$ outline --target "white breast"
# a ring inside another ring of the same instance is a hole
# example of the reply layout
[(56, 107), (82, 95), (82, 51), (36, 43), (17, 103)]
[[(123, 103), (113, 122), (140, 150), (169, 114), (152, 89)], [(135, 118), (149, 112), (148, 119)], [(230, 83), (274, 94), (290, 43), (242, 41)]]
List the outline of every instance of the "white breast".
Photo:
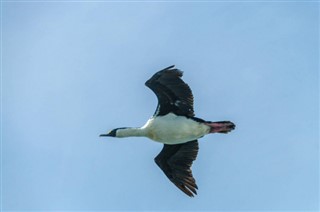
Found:
[(147, 136), (151, 139), (162, 143), (169, 144), (176, 144), (183, 143), (197, 139), (209, 133), (210, 129), (208, 126), (190, 119), (183, 116), (178, 116), (174, 114), (170, 113), (164, 116), (154, 117), (148, 120), (148, 121), (142, 128), (147, 131)]

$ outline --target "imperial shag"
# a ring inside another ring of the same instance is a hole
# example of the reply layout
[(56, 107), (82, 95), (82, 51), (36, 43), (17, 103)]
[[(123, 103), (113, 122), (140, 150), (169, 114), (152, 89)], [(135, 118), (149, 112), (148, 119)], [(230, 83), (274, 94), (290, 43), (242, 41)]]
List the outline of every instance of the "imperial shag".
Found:
[(158, 106), (153, 116), (147, 121), (145, 125), (139, 128), (116, 128), (107, 133), (99, 136), (108, 136), (121, 138), (126, 137), (143, 136), (164, 144), (163, 148), (159, 154), (154, 159), (156, 163), (170, 180), (173, 183), (182, 191), (186, 194), (191, 197), (197, 194), (197, 188), (196, 182), (192, 174), (191, 167), (193, 162), (197, 156), (199, 148), (197, 139), (198, 139), (210, 133), (227, 133), (236, 128), (235, 124), (229, 121), (224, 121), (214, 122), (208, 121), (195, 117), (193, 106), (193, 95), (191, 90), (187, 84), (181, 79), (183, 72), (177, 69), (173, 65), (154, 74), (145, 84), (148, 87), (155, 93), (158, 99)]

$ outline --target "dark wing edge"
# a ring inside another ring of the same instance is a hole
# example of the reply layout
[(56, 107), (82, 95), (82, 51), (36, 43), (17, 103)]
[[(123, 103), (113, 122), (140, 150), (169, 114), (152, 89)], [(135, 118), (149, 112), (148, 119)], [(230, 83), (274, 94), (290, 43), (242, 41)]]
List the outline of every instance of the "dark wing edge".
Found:
[(165, 115), (171, 111), (177, 115), (184, 115), (190, 117), (194, 117), (193, 102), (193, 96), (192, 92), (190, 88), (181, 78), (183, 76), (183, 72), (178, 69), (174, 68), (174, 64), (154, 74), (150, 79), (146, 81), (145, 85), (151, 89), (156, 95), (158, 99), (158, 106), (154, 115)]
[(191, 167), (193, 162), (196, 158), (199, 150), (198, 141), (194, 140), (183, 144), (171, 145), (164, 144), (162, 151), (156, 156), (155, 161), (156, 163), (172, 183), (176, 185), (180, 190), (190, 197), (192, 197), (197, 194), (197, 188), (196, 182), (192, 174)]

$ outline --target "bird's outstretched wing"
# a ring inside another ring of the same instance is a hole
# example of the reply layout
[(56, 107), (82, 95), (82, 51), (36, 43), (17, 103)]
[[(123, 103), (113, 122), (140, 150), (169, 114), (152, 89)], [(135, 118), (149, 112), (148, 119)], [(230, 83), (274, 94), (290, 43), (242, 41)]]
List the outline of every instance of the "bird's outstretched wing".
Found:
[(154, 74), (145, 84), (148, 87), (155, 93), (158, 99), (158, 106), (156, 111), (154, 115), (165, 115), (171, 112), (177, 115), (182, 115), (192, 117), (194, 116), (193, 103), (193, 95), (191, 90), (189, 86), (181, 79), (183, 72), (177, 69), (173, 65), (166, 68)]
[(197, 139), (186, 143), (174, 145), (169, 145), (165, 144), (162, 150), (155, 159), (156, 164), (161, 168), (164, 173), (171, 181), (173, 183), (182, 191), (189, 196), (192, 197), (197, 194), (196, 189), (198, 189), (194, 178), (192, 174), (191, 167), (194, 160), (196, 159), (199, 149)]

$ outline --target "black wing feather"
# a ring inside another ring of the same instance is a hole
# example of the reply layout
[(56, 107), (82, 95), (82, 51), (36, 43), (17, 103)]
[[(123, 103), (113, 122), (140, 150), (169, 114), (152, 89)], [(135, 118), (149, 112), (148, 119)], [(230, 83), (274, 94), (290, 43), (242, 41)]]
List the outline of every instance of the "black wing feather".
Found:
[(177, 115), (182, 115), (190, 117), (194, 117), (193, 102), (193, 95), (191, 90), (189, 86), (181, 79), (183, 72), (177, 69), (175, 69), (174, 65), (166, 68), (158, 72), (151, 77), (145, 84), (148, 87), (155, 93), (158, 99), (158, 106), (156, 111), (154, 115), (165, 115), (171, 112), (175, 113)]
[(169, 179), (173, 183), (182, 191), (189, 196), (192, 197), (197, 193), (196, 189), (198, 189), (196, 182), (192, 174), (191, 167), (194, 160), (196, 159), (199, 149), (197, 139), (186, 143), (174, 145), (169, 145), (165, 144), (162, 150), (155, 159), (155, 161)]

